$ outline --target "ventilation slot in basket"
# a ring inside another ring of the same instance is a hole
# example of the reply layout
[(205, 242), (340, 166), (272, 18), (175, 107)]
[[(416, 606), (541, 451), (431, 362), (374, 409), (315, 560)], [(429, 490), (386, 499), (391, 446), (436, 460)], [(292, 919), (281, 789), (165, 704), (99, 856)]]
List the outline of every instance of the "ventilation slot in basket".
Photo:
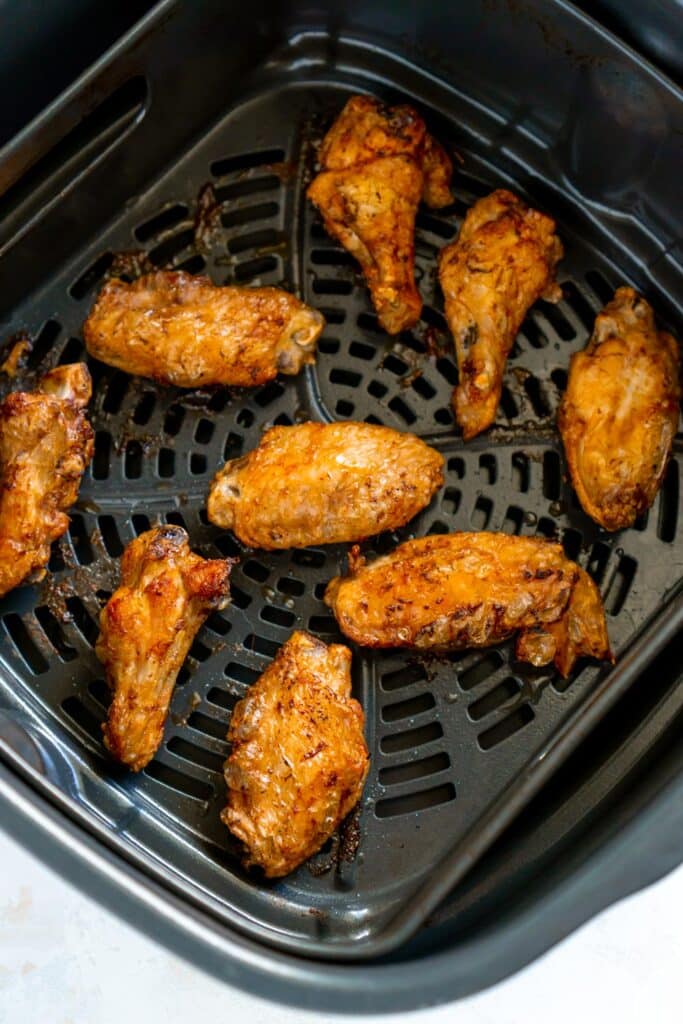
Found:
[(3, 623), (6, 631), (16, 651), (34, 675), (38, 675), (47, 672), (49, 665), (25, 624), (18, 614), (11, 613), (4, 616)]
[(378, 818), (386, 818), (415, 813), (438, 807), (455, 799), (456, 793), (455, 788), (452, 783), (446, 783), (435, 787), (398, 797), (382, 799), (377, 802), (375, 809), (375, 813)]
[(150, 778), (175, 791), (182, 795), (198, 801), (206, 802), (213, 796), (213, 787), (207, 783), (194, 778), (179, 771), (159, 761), (153, 760), (144, 769), (144, 774)]

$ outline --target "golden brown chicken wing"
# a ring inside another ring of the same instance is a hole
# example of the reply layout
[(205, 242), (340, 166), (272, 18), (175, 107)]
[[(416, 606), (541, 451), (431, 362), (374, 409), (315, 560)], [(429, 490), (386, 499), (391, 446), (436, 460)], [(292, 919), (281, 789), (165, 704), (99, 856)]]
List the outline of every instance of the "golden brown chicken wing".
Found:
[(296, 297), (278, 288), (216, 287), (205, 276), (193, 276), (183, 271), (158, 271), (128, 283), (116, 278), (106, 282), (84, 326), (84, 339), (89, 353), (102, 361), (127, 372), (181, 387), (224, 386), (256, 386), (272, 380), (278, 372), (293, 375), (314, 361), (315, 346), (324, 326), (323, 315), (303, 304)]
[(319, 156), (322, 169), (308, 189), (308, 195), (322, 215), (326, 229), (361, 263), (381, 325), (391, 335), (414, 326), (420, 315), (423, 304), (414, 280), (414, 240), (415, 216), (421, 198), (434, 207), (446, 205), (452, 200), (449, 187), (452, 165), (445, 151), (428, 134), (420, 116), (409, 106), (387, 107), (370, 96), (355, 96), (349, 100), (322, 143)]
[(13, 392), (0, 404), (0, 597), (23, 582), (40, 580), (45, 574), (51, 543), (67, 531), (69, 520), (66, 512), (76, 499), (82, 475), (91, 459), (93, 450), (93, 432), (85, 416), (85, 409), (91, 394), (91, 380), (86, 365), (80, 363), (57, 367), (46, 374), (33, 392)]
[(501, 395), (503, 375), (507, 357), (528, 309), (540, 296), (551, 302), (561, 299), (561, 290), (555, 282), (555, 267), (564, 253), (552, 219), (529, 207), (508, 190), (497, 190), (477, 202), (468, 212), (457, 239), (442, 250), (439, 259), (439, 277), (445, 300), (446, 317), (455, 341), (460, 378), (453, 397), (455, 415), (467, 441), (485, 429), (494, 421)]
[(264, 434), (258, 447), (247, 455), (227, 463), (212, 481), (208, 502), (208, 517), (214, 524), (231, 529), (246, 546), (275, 549), (358, 540), (405, 524), (427, 505), (443, 481), (443, 457), (417, 437), (380, 426), (360, 422), (312, 423), (274, 427)]
[(528, 662), (536, 666), (546, 665), (552, 661), (562, 676), (568, 677), (577, 659), (586, 656), (601, 660), (614, 660), (610, 648), (603, 606), (596, 584), (582, 568), (578, 567), (578, 576), (565, 612), (556, 622), (541, 625), (519, 633), (516, 645), (516, 656), (518, 660)]
[(596, 319), (593, 334), (585, 350), (572, 356), (566, 393), (562, 401), (558, 419), (573, 484), (584, 510), (598, 523), (610, 531), (628, 527), (652, 504), (663, 479), (679, 420), (679, 347), (672, 335), (657, 331), (651, 306), (630, 287), (621, 287)]
[[(332, 579), (324, 596), (345, 635), (361, 645), (373, 647), (458, 648), (491, 646), (519, 631), (533, 630), (535, 636), (552, 624), (559, 623), (570, 607), (570, 627), (566, 638), (558, 627), (553, 641), (537, 642), (533, 649), (533, 664), (544, 664), (554, 659), (561, 672), (574, 658), (564, 650), (570, 640), (577, 653), (584, 650), (602, 657), (609, 656), (603, 610), (596, 591), (590, 590), (590, 611), (596, 620), (585, 622), (586, 595), (573, 608), (570, 603), (582, 570), (566, 558), (560, 546), (542, 539), (483, 532), (430, 536), (401, 544), (395, 551), (367, 565), (355, 548), (350, 559), (350, 576)], [(520, 644), (520, 657), (525, 657), (529, 645)], [(599, 637), (606, 644), (600, 653)]]
[(229, 801), (221, 816), (225, 824), (246, 846), (245, 864), (260, 866), (268, 877), (284, 876), (319, 850), (360, 798), (369, 766), (369, 756), (363, 733), (364, 717), (360, 704), (351, 697), (351, 652), (341, 644), (328, 646), (305, 632), (295, 632), (281, 649), (275, 659), (232, 712), (228, 735), (233, 748), (224, 768)]
[(160, 744), (176, 677), (198, 630), (211, 611), (225, 607), (229, 598), (230, 559), (207, 560), (191, 552), (186, 532), (180, 527), (172, 525), (154, 528), (140, 535), (127, 546), (121, 561), (121, 583), (102, 611), (96, 653), (104, 665), (113, 696), (107, 723), (103, 726), (105, 744), (115, 758), (135, 771), (141, 770), (151, 760)]
[(425, 140), (425, 146), (423, 160), (424, 183), (423, 188), (422, 199), (431, 209), (441, 209), (453, 202), (453, 195), (450, 187), (453, 171), (452, 161), (442, 146), (434, 137), (427, 133)]

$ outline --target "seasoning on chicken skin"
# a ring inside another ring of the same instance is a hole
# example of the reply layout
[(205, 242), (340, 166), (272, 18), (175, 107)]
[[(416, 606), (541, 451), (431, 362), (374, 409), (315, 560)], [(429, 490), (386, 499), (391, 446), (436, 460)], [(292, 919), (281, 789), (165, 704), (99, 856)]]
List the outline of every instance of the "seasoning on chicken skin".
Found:
[[(331, 580), (324, 597), (345, 635), (360, 645), (380, 648), (393, 647), (460, 649), (493, 645), (520, 631), (547, 632), (547, 627), (560, 622), (570, 608), (571, 624), (566, 637), (560, 629), (553, 633), (554, 641), (537, 642), (533, 648), (533, 664), (544, 664), (554, 659), (560, 671), (573, 663), (573, 654), (565, 649), (570, 642), (576, 652), (600, 650), (600, 644), (590, 637), (604, 634), (604, 613), (598, 598), (589, 608), (596, 621), (585, 622), (586, 595), (582, 596), (577, 609), (571, 606), (572, 595), (582, 575), (578, 566), (566, 558), (561, 547), (542, 539), (483, 532), (465, 532), (411, 540), (368, 565), (354, 548), (349, 561), (350, 575)], [(523, 639), (518, 650), (523, 658), (528, 646)], [(609, 657), (608, 647), (598, 656)]]
[(264, 384), (280, 373), (294, 375), (305, 365), (313, 363), (316, 344), (324, 326), (323, 316), (287, 292), (273, 287), (263, 288), (216, 286), (205, 276), (194, 276), (182, 271), (158, 271), (128, 283), (117, 278), (109, 280), (102, 289), (84, 326), (84, 340), (90, 354), (110, 365), (134, 375), (152, 378), (161, 383), (191, 388), (215, 385), (248, 387)]
[(508, 355), (529, 308), (540, 296), (551, 302), (561, 299), (561, 290), (555, 281), (556, 265), (563, 255), (562, 245), (555, 233), (555, 222), (549, 217), (529, 207), (510, 191), (498, 190), (476, 202), (467, 214), (457, 239), (442, 250), (439, 259), (439, 278), (445, 298), (446, 317), (455, 342), (460, 379), (453, 396), (454, 414), (468, 441), (493, 423), (501, 396), (503, 375)]
[(414, 435), (362, 422), (342, 422), (323, 424), (311, 422), (299, 425), (273, 427), (264, 434), (258, 447), (247, 455), (227, 463), (212, 481), (207, 508), (210, 521), (221, 527), (231, 529), (245, 546), (275, 549), (354, 541), (404, 525), (426, 506), (443, 482), (443, 457)]
[(539, 667), (552, 662), (563, 677), (567, 677), (578, 659), (582, 657), (615, 661), (610, 648), (604, 611), (598, 588), (590, 576), (578, 566), (578, 576), (565, 612), (559, 620), (521, 632), (518, 637), (515, 650), (516, 658)]
[(206, 560), (190, 551), (186, 530), (174, 525), (154, 528), (140, 535), (127, 546), (121, 561), (121, 583), (104, 608), (100, 617), (100, 631), (95, 650), (104, 665), (113, 696), (107, 722), (103, 727), (106, 746), (115, 758), (135, 771), (141, 770), (153, 757), (160, 744), (171, 698), (177, 675), (199, 628), (211, 612), (225, 607), (229, 599), (229, 578), (233, 559)]
[(422, 164), (424, 179), (422, 198), (426, 205), (433, 209), (440, 209), (452, 203), (454, 198), (450, 188), (453, 171), (453, 163), (441, 144), (432, 136), (428, 132), (426, 136), (423, 160)]
[(657, 330), (651, 306), (630, 287), (621, 287), (596, 319), (593, 333), (585, 350), (572, 356), (567, 387), (559, 412), (558, 420), (573, 484), (584, 510), (599, 524), (610, 531), (628, 527), (652, 504), (663, 479), (679, 420), (679, 346), (671, 334)]
[(326, 228), (361, 264), (381, 326), (391, 335), (414, 326), (420, 315), (423, 304), (414, 280), (414, 236), (416, 212), (421, 198), (434, 208), (446, 205), (453, 200), (449, 188), (452, 164), (444, 149), (429, 136), (422, 118), (409, 106), (387, 107), (370, 96), (354, 96), (347, 103), (323, 141), (318, 155), (322, 169), (308, 188), (308, 196), (321, 213)]
[(0, 597), (23, 582), (41, 580), (45, 574), (52, 542), (65, 533), (69, 524), (67, 511), (76, 499), (81, 478), (93, 454), (93, 431), (86, 418), (85, 409), (91, 394), (91, 377), (84, 363), (58, 366), (45, 374), (33, 392), (13, 392), (0, 404)]
[(351, 697), (351, 653), (344, 645), (328, 645), (304, 632), (295, 632), (232, 713), (228, 735), (233, 748), (224, 768), (229, 801), (221, 816), (224, 823), (246, 846), (245, 866), (260, 866), (268, 877), (280, 877), (290, 872), (310, 856), (316, 853), (359, 801), (369, 766), (369, 756), (363, 733), (364, 717), (360, 704)]

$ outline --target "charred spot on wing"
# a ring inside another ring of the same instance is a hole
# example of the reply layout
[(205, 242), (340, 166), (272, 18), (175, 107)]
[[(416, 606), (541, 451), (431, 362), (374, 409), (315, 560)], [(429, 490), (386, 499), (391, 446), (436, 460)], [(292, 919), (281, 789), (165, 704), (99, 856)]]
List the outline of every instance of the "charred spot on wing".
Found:
[[(477, 343), (479, 335), (478, 325), (473, 322), (460, 332), (459, 339), (461, 345), (464, 352), (468, 351), (472, 347)], [(463, 366), (463, 372), (465, 372), (465, 367), (468, 361)]]

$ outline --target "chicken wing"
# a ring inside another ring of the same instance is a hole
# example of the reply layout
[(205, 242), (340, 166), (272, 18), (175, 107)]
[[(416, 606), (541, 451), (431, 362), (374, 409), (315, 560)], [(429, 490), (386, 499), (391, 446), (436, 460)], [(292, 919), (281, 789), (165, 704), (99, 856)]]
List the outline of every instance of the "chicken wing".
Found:
[(319, 156), (322, 169), (308, 189), (308, 195), (322, 215), (327, 232), (338, 240), (361, 264), (381, 326), (391, 335), (414, 326), (420, 315), (423, 304), (414, 280), (414, 236), (416, 212), (421, 198), (434, 207), (447, 205), (452, 199), (449, 187), (453, 165), (442, 147), (430, 137), (420, 116), (409, 106), (387, 107), (370, 96), (354, 96), (349, 100), (322, 143)]
[(405, 524), (427, 505), (443, 481), (443, 456), (413, 435), (361, 422), (311, 423), (274, 427), (264, 434), (258, 447), (247, 455), (227, 463), (212, 481), (208, 502), (208, 516), (212, 523), (232, 530), (245, 546), (278, 549), (358, 540)]
[(573, 484), (584, 510), (605, 529), (616, 530), (628, 527), (652, 504), (663, 479), (679, 420), (679, 349), (676, 340), (668, 333), (657, 331), (651, 306), (630, 287), (621, 287), (596, 319), (593, 334), (585, 350), (572, 356), (566, 393), (561, 404), (558, 420)]
[(316, 344), (324, 325), (323, 316), (280, 288), (215, 287), (206, 276), (193, 276), (183, 271), (158, 271), (128, 283), (116, 278), (106, 282), (84, 326), (84, 339), (89, 353), (106, 363), (132, 374), (151, 378), (162, 383), (191, 388), (213, 385), (256, 387), (271, 380), (280, 372), (291, 376), (299, 372), (303, 365), (313, 363)]
[(351, 697), (351, 652), (342, 645), (328, 645), (304, 632), (294, 632), (274, 660), (233, 711), (227, 736), (233, 747), (224, 769), (229, 801), (221, 816), (225, 824), (246, 846), (245, 865), (261, 867), (268, 878), (288, 874), (320, 848), (359, 801), (369, 766), (369, 756), (363, 733), (364, 717), (360, 704)]
[(452, 161), (442, 146), (434, 137), (427, 133), (425, 140), (425, 145), (422, 168), (423, 166), (424, 181), (422, 199), (431, 209), (440, 209), (452, 203), (454, 198), (450, 187), (453, 171)]
[(446, 317), (455, 341), (460, 378), (453, 397), (455, 415), (467, 441), (485, 429), (494, 421), (502, 390), (502, 381), (507, 357), (528, 309), (540, 296), (551, 302), (561, 299), (561, 290), (554, 280), (556, 265), (563, 255), (562, 245), (555, 233), (555, 223), (551, 218), (529, 207), (508, 190), (497, 190), (479, 201), (468, 211), (457, 239), (442, 250), (439, 259), (439, 278), (445, 298)]
[(83, 362), (58, 367), (48, 372), (40, 381), (34, 392), (13, 392), (0, 404), (0, 597), (23, 582), (40, 580), (45, 574), (52, 542), (65, 533), (70, 522), (66, 512), (76, 499), (81, 478), (93, 454), (93, 432), (86, 418), (85, 409), (91, 394), (91, 378)]
[[(373, 647), (450, 648), (483, 647), (498, 643), (519, 631), (549, 632), (547, 627), (560, 622), (570, 609), (566, 635), (559, 626), (544, 646), (539, 639), (533, 648), (533, 664), (544, 664), (554, 659), (560, 671), (573, 663), (573, 652), (566, 650), (569, 643), (577, 654), (584, 650), (600, 657), (609, 657), (603, 611), (598, 595), (583, 582), (577, 605), (572, 605), (572, 595), (582, 576), (578, 566), (566, 558), (561, 547), (546, 540), (483, 532), (430, 536), (402, 544), (393, 552), (367, 565), (354, 548), (350, 560), (350, 576), (331, 580), (324, 601), (331, 607), (343, 633), (358, 644)], [(520, 657), (524, 657), (530, 646), (526, 641), (520, 645)]]
[(534, 627), (519, 634), (516, 645), (516, 656), (518, 660), (528, 662), (536, 666), (544, 666), (552, 661), (562, 676), (567, 677), (578, 659), (585, 656), (601, 660), (614, 660), (610, 648), (603, 606), (596, 584), (582, 568), (578, 567), (578, 576), (565, 612), (558, 621)]
[(96, 653), (103, 665), (114, 696), (104, 728), (105, 744), (114, 757), (135, 771), (141, 770), (153, 757), (160, 743), (176, 677), (198, 630), (211, 611), (225, 607), (229, 598), (229, 577), (233, 559), (206, 560), (190, 551), (186, 532), (181, 527), (171, 525), (150, 529), (128, 544), (121, 561), (121, 583), (102, 611)]

